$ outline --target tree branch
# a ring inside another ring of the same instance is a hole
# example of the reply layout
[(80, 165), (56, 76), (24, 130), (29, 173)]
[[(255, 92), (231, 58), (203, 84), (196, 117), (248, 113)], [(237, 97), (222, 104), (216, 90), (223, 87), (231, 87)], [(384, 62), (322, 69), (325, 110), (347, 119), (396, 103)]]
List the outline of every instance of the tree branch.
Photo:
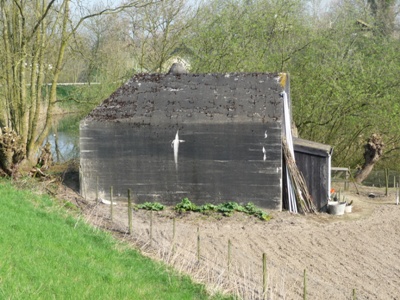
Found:
[(160, 0), (156, 1), (152, 1), (144, 4), (138, 5), (139, 2), (135, 2), (119, 6), (114, 8), (110, 8), (104, 9), (101, 11), (91, 14), (85, 16), (80, 19), (77, 24), (73, 27), (72, 32), (76, 32), (76, 31), (85, 20), (91, 18), (106, 14), (110, 14), (117, 13), (125, 9), (134, 7), (139, 8), (145, 7), (149, 5), (156, 4), (161, 2), (164, 0)]
[(48, 14), (50, 10), (50, 9), (56, 0), (51, 0), (47, 6), (45, 11), (38, 21), (35, 25), (32, 31), (30, 36), (27, 38), (28, 42), (29, 42), (31, 38), (32, 38), (39, 27)]

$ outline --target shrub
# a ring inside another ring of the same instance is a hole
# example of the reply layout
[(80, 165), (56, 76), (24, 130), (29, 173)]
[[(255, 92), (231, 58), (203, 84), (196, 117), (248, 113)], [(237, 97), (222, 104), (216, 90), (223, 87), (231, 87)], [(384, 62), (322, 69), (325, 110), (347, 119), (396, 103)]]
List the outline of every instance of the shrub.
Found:
[(154, 202), (145, 202), (145, 203), (137, 205), (137, 208), (142, 209), (156, 211), (160, 211), (164, 209), (164, 205), (160, 204), (162, 203)]

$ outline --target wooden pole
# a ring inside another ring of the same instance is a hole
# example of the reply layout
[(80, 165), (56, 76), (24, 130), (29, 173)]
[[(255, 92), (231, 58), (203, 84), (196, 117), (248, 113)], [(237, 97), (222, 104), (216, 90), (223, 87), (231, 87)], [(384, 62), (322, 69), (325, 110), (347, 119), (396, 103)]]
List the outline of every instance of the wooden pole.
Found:
[(131, 234), (132, 234), (132, 208), (131, 195), (131, 191), (132, 190), (128, 189), (128, 229), (129, 227), (128, 233)]
[(227, 266), (228, 272), (228, 277), (230, 277), (231, 260), (231, 241), (229, 238), (228, 243), (228, 262)]
[(176, 249), (175, 248), (175, 244), (176, 228), (176, 219), (174, 216), (173, 221), (173, 227), (172, 242), (172, 253), (174, 254)]
[(175, 241), (176, 233), (176, 219), (174, 216), (173, 221), (173, 233), (172, 237), (173, 241)]
[(199, 227), (197, 227), (197, 260), (199, 264), (200, 262), (200, 234)]
[(304, 269), (304, 276), (303, 291), (303, 300), (306, 300), (307, 298), (307, 287), (306, 282), (307, 284), (306, 277), (306, 269)]
[[(352, 175), (351, 170), (349, 173), (351, 180), (353, 183), (356, 189), (358, 195), (359, 194), (360, 194), (356, 183), (354, 177)], [(350, 171), (350, 166), (349, 169)]]
[(113, 201), (113, 186), (111, 186), (110, 189), (110, 203), (111, 201), (110, 210), (110, 216), (112, 222), (113, 220), (113, 204), (114, 206)]
[(99, 203), (99, 178), (97, 175), (96, 180), (96, 203)]
[(266, 253), (263, 253), (262, 257), (263, 273), (263, 299), (267, 299), (267, 274), (266, 257)]
[(153, 229), (153, 212), (151, 209), (150, 214), (150, 233), (149, 231), (150, 235), (150, 246), (152, 245)]
[(389, 178), (389, 173), (388, 168), (385, 168), (385, 196), (388, 196)]

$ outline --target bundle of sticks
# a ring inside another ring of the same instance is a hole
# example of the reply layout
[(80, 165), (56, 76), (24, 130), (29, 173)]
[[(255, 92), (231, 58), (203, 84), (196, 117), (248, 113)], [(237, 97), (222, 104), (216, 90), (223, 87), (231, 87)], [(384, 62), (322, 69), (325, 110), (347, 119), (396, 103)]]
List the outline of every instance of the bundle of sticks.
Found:
[[(292, 189), (298, 210), (303, 213), (316, 213), (316, 208), (313, 202), (306, 183), (304, 178), (302, 174), (298, 168), (294, 159), (290, 151), (285, 138), (283, 136), (282, 142), (283, 150), (287, 168), (288, 178), (289, 179), (287, 183), (288, 195)], [(288, 207), (292, 207), (292, 205), (288, 204)]]

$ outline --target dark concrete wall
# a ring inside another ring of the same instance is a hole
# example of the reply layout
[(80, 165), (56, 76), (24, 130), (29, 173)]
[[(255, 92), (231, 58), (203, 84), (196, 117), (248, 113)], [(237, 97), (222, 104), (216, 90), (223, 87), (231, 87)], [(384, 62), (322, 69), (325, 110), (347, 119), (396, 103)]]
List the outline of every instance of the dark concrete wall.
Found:
[[(84, 180), (87, 196), (94, 198), (96, 182), (98, 175), (100, 189), (108, 194), (109, 186), (113, 186), (116, 194), (126, 195), (128, 187), (132, 189), (139, 201), (157, 201), (169, 204), (177, 203), (184, 197), (188, 197), (197, 203), (230, 201), (245, 202), (250, 201), (260, 206), (276, 209), (280, 204), (280, 176), (281, 172), (280, 127), (275, 124), (253, 125), (246, 124), (234, 125), (193, 125), (187, 124), (179, 126), (179, 138), (185, 141), (179, 144), (177, 164), (175, 163), (174, 150), (171, 146), (171, 142), (175, 137), (178, 127), (156, 128), (149, 126), (133, 126), (127, 123), (108, 124), (99, 123), (92, 126), (81, 129), (81, 165), (84, 172)], [(266, 141), (263, 136), (266, 129), (270, 133)], [(264, 161), (263, 146), (266, 150), (266, 160)]]
[[(130, 187), (138, 202), (157, 201), (174, 205), (186, 196), (197, 203), (218, 203), (227, 201), (252, 202), (261, 207), (272, 209), (281, 209), (281, 121), (282, 103), (279, 95), (280, 87), (275, 76), (268, 74), (230, 74), (214, 75), (205, 75), (149, 75), (136, 77), (116, 92), (81, 122), (80, 134), (81, 162), (81, 192), (85, 197), (94, 198), (96, 194), (97, 177), (100, 191), (108, 200), (110, 186), (114, 186), (114, 193), (125, 197)], [(175, 158), (173, 142), (179, 131), (179, 149)]]

